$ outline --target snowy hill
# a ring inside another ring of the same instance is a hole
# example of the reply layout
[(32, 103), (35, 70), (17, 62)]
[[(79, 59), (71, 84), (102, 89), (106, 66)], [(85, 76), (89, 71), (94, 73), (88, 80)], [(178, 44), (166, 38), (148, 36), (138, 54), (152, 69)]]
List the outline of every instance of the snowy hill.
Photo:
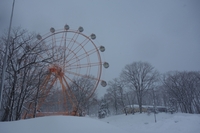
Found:
[(157, 122), (155, 124), (154, 114), (152, 114), (149, 116), (146, 114), (138, 114), (140, 113), (133, 115), (126, 115), (128, 116), (122, 115), (114, 116), (105, 118), (101, 120), (110, 124), (110, 125), (114, 125), (122, 129), (127, 132), (131, 133), (135, 132), (136, 133), (200, 133), (200, 115), (194, 114), (186, 114), (180, 113), (172, 114), (162, 113), (156, 114), (156, 118)]
[(164, 113), (156, 114), (157, 122), (156, 124), (152, 113), (149, 117), (147, 114), (123, 115), (112, 116), (102, 119), (86, 117), (61, 116), (56, 116), (42, 117), (33, 119), (16, 121), (14, 122), (0, 122), (0, 132), (3, 133), (62, 133), (66, 132), (71, 133), (134, 133), (132, 132), (141, 133), (200, 133), (200, 115), (194, 114), (186, 114), (178, 113), (173, 115)]

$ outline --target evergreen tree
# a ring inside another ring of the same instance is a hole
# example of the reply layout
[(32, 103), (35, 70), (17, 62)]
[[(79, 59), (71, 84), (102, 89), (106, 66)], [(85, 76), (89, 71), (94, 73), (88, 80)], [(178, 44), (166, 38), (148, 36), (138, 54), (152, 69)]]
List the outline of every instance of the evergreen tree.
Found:
[(102, 99), (100, 103), (100, 107), (98, 113), (98, 118), (101, 118), (99, 119), (104, 118), (109, 114), (108, 105), (106, 101), (107, 100)]
[(168, 110), (172, 115), (175, 111), (176, 113), (176, 99), (172, 98), (170, 98), (169, 101), (169, 106)]

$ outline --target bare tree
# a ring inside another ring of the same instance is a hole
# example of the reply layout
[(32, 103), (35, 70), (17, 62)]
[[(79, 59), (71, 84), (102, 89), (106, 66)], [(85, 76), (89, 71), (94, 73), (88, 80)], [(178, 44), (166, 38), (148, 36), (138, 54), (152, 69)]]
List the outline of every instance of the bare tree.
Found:
[(193, 103), (196, 108), (196, 111), (199, 115), (200, 113), (200, 72), (198, 71), (199, 72), (194, 72), (195, 78), (196, 76), (195, 81), (195, 85), (194, 86), (195, 90)]
[(145, 94), (147, 91), (148, 90), (153, 88), (158, 79), (158, 73), (149, 63), (145, 62), (134, 62), (134, 63), (126, 65), (121, 74), (121, 78), (123, 78), (123, 80), (127, 85), (131, 87), (131, 89), (135, 91), (137, 95), (137, 99), (139, 106), (140, 113), (142, 113), (142, 106), (143, 98)]
[(96, 95), (97, 94), (93, 93), (93, 90), (95, 85), (95, 81), (93, 76), (89, 76), (85, 75), (84, 77), (81, 77), (77, 79), (74, 79), (73, 83), (70, 86), (71, 89), (76, 99), (76, 105), (77, 111), (78, 111), (80, 115), (84, 112), (87, 111), (88, 113), (90, 105), (94, 102), (92, 99), (96, 99)]
[[(11, 39), (10, 37), (9, 44), (8, 59), (7, 63), (6, 74), (5, 84), (3, 92), (3, 111), (1, 111), (2, 119), (3, 120), (17, 120), (21, 118), (21, 116), (26, 109), (26, 107), (27, 103), (32, 101), (35, 93), (36, 93), (38, 82), (38, 75), (41, 71), (40, 72), (41, 68), (45, 66), (45, 61), (47, 61), (51, 58), (41, 58), (42, 54), (50, 47), (43, 47), (42, 48), (40, 44), (34, 42), (35, 34), (27, 32), (26, 30), (22, 30), (21, 28), (17, 28), (12, 30)], [(1, 46), (5, 46), (5, 42), (6, 40), (4, 36), (2, 36), (1, 41)], [(2, 56), (3, 52), (4, 54), (4, 47), (3, 48), (0, 52)], [(2, 68), (2, 61), (0, 67)]]
[(199, 94), (200, 84), (199, 84), (200, 82), (198, 78), (198, 73), (196, 72), (182, 72), (174, 71), (176, 72), (171, 72), (167, 73), (163, 79), (163, 83), (167, 92), (170, 97), (176, 100), (182, 112), (189, 113), (193, 113), (198, 112), (199, 114), (199, 100), (200, 96)]
[(127, 97), (125, 95), (123, 82), (119, 79), (115, 78), (115, 80), (114, 78), (112, 82), (111, 80), (108, 84), (109, 88), (108, 87), (107, 92), (104, 97), (106, 97), (108, 100), (110, 104), (111, 104), (115, 111), (115, 114), (118, 114), (120, 110), (124, 110), (122, 109), (124, 108), (126, 104), (125, 102)]

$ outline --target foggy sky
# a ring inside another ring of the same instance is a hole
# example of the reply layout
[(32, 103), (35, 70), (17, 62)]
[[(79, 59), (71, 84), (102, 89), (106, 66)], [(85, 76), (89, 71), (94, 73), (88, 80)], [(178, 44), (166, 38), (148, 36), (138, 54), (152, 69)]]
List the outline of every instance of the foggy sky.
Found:
[[(16, 0), (12, 26), (16, 27), (20, 26), (32, 32), (40, 33), (41, 35), (49, 32), (50, 27), (54, 27), (56, 29), (61, 29), (65, 24), (69, 25), (71, 29), (76, 29), (80, 26), (84, 27), (84, 32), (87, 36), (94, 32), (97, 37), (96, 45), (103, 45), (106, 49), (102, 56), (102, 60), (109, 62), (110, 66), (106, 71), (104, 68), (102, 79), (108, 81), (120, 76), (121, 71), (126, 65), (136, 61), (143, 61), (148, 62), (160, 72), (163, 73), (176, 70), (183, 71), (200, 71), (200, 0)], [(0, 34), (2, 34), (4, 30), (8, 29), (12, 4), (12, 0), (0, 0)]]

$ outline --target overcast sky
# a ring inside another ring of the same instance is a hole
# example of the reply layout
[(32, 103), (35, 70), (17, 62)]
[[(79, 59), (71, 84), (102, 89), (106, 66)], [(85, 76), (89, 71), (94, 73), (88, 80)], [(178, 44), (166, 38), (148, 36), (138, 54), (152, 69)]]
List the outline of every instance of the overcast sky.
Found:
[[(43, 34), (49, 32), (50, 27), (54, 27), (56, 29), (61, 29), (67, 23), (72, 29), (76, 29), (81, 25), (85, 31), (84, 33), (90, 35), (91, 33), (95, 33), (97, 37), (97, 45), (102, 45), (106, 47), (106, 51), (102, 55), (103, 60), (109, 62), (110, 66), (109, 69), (103, 71), (103, 76), (102, 78), (108, 81), (120, 76), (121, 71), (126, 65), (136, 61), (143, 61), (148, 62), (160, 72), (163, 73), (176, 70), (183, 71), (200, 71), (200, 0), (16, 0), (12, 26), (15, 27), (20, 26), (32, 32)], [(11, 10), (13, 0), (0, 0), (0, 31), (8, 29)]]

